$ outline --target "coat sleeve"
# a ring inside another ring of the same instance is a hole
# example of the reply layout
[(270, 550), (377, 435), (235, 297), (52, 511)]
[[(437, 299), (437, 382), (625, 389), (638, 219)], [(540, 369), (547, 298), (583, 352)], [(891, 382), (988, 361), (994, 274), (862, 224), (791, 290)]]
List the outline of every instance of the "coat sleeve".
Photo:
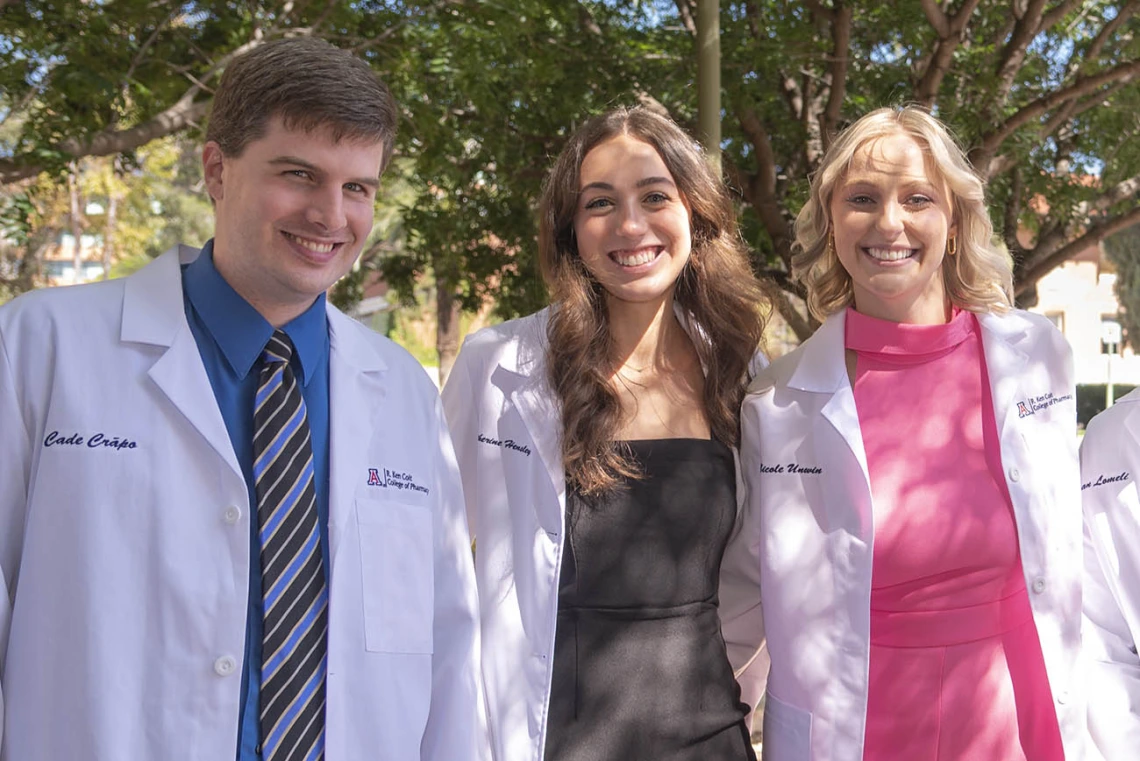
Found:
[[(1126, 564), (1135, 564), (1140, 552), (1112, 530), (1113, 521), (1107, 520), (1111, 512), (1133, 509), (1119, 498), (1125, 491), (1100, 487), (1084, 489), (1084, 557), (1082, 638), (1084, 659), (1087, 665), (1088, 716), (1090, 735), (1095, 748), (1106, 761), (1133, 760), (1140, 745), (1140, 658), (1137, 654), (1136, 633), (1131, 630), (1122, 609), (1122, 596), (1128, 594), (1122, 578), (1135, 576), (1136, 568), (1122, 568)], [(1128, 439), (1122, 431), (1104, 430), (1091, 424), (1081, 448), (1082, 482), (1089, 482), (1118, 455), (1121, 442)], [(1138, 593), (1134, 585), (1127, 585), (1133, 595)]]
[(747, 437), (756, 432), (748, 425), (737, 464), (738, 519), (722, 560), (720, 583), (720, 608), (721, 624), (729, 659), (741, 688), (741, 700), (754, 710), (765, 691), (769, 662), (765, 639), (760, 590), (760, 567), (759, 548), (761, 543), (757, 495), (749, 493), (748, 466), (753, 459)]
[(4, 700), (12, 698), (4, 693), (3, 663), (6, 659), (8, 643), (26, 513), (29, 466), (32, 450), (30, 436), (23, 418), (17, 394), (14, 369), (11, 364), (4, 335), (0, 331), (0, 744), (3, 739)]
[(486, 761), (490, 756), (485, 707), (481, 681), (478, 607), (470, 538), (464, 515), (464, 502), (457, 463), (441, 405), (437, 399), (436, 406), (440, 460), (435, 485), (439, 498), (435, 530), (435, 602), (431, 708), (421, 747), (420, 761)]

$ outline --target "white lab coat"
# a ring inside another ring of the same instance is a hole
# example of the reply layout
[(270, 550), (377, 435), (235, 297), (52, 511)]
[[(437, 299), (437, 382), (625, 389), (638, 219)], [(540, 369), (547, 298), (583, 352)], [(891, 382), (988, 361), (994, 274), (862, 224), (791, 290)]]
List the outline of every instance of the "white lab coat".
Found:
[(1140, 389), (1118, 400), (1117, 404), (1094, 418), (1089, 424), (1081, 446), (1082, 493), (1085, 518), (1084, 649), (1089, 671), (1089, 725), (1094, 746), (1107, 761), (1133, 761), (1140, 756), (1140, 659), (1137, 655), (1137, 644), (1140, 640), (1140, 499), (1135, 478), (1140, 471)]
[[(556, 625), (558, 580), (563, 549), (566, 487), (561, 450), (561, 418), (557, 399), (548, 384), (545, 354), (548, 309), (536, 314), (479, 331), (467, 338), (442, 393), (462, 475), (469, 522), (477, 543), (475, 563), (479, 589), (483, 650), (483, 671), (493, 755), (497, 761), (541, 761), (545, 743)], [(734, 667), (763, 659), (760, 648), (760, 629), (747, 620), (750, 606), (756, 607), (759, 597), (722, 580), (720, 592), (722, 627)], [(722, 577), (732, 576), (727, 551)], [(743, 562), (754, 562), (741, 552)]]
[[(742, 466), (749, 498), (744, 535), (754, 555), (763, 604), (763, 621), (771, 664), (764, 717), (764, 758), (774, 761), (862, 761), (867, 702), (873, 526), (873, 510), (866, 459), (851, 385), (845, 368), (844, 313), (835, 314), (801, 347), (776, 361), (755, 379), (743, 406)], [(1075, 427), (1075, 392), (1070, 351), (1062, 336), (1043, 318), (1015, 310), (1007, 315), (979, 315), (1006, 480), (1014, 507), (1023, 567), (1068, 761), (1083, 759), (1084, 703), (1076, 662), (1080, 642), (1081, 570), (1080, 512)], [(932, 414), (937, 414), (938, 399), (930, 399)]]
[[(7, 761), (229, 760), (235, 757), (247, 613), (251, 507), (247, 489), (185, 315), (179, 265), (197, 257), (197, 250), (179, 246), (128, 279), (32, 292), (0, 309), (0, 586), (0, 644), (3, 715), (1, 758)], [(326, 757), (331, 761), (452, 761), (482, 757), (475, 586), (458, 473), (438, 398), (427, 375), (406, 352), (330, 307), (330, 560)]]

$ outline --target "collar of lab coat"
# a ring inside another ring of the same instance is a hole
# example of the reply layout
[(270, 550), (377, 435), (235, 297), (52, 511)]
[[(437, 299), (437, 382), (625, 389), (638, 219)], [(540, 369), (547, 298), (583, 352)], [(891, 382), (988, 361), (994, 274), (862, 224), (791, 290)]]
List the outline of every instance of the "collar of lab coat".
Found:
[[(798, 390), (821, 393), (834, 393), (850, 385), (845, 364), (845, 322), (846, 310), (830, 316), (803, 345), (802, 357), (788, 380), (788, 385)], [(988, 313), (976, 314), (982, 331), (984, 352), (992, 383), (995, 377), (1017, 369), (1027, 358), (1027, 346), (1023, 345), (1029, 334), (1030, 322), (1021, 314), (1015, 310), (1004, 314)]]

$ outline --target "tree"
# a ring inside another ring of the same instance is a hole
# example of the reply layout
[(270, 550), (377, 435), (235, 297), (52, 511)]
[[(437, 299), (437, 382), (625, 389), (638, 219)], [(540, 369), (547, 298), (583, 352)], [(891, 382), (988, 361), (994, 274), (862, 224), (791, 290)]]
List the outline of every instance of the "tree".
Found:
[[(438, 0), (434, 2), (296, 1), (155, 3), (65, 3), (25, 0), (0, 9), (0, 116), (22, 125), (16, 137), (0, 145), (0, 183), (63, 167), (76, 156), (135, 150), (153, 136), (188, 127), (205, 113), (212, 84), (231, 56), (266, 39), (292, 34), (318, 34), (361, 53), (390, 81), (404, 111), (400, 144), (414, 198), (405, 213), (405, 246), (378, 246), (374, 263), (406, 292), (419, 274), (433, 272), (446, 316), (494, 296), (502, 317), (529, 311), (546, 298), (533, 266), (534, 206), (544, 172), (569, 132), (587, 116), (617, 103), (654, 102), (696, 132), (696, 0)], [(1078, 251), (1140, 220), (1140, 0), (912, 0), (896, 4), (861, 0), (727, 0), (720, 4), (724, 172), (738, 193), (744, 234), (756, 254), (756, 269), (781, 286), (775, 305), (801, 339), (815, 327), (795, 297), (803, 294), (789, 276), (793, 220), (806, 195), (807, 181), (838, 129), (876, 106), (916, 101), (932, 109), (956, 131), (988, 184), (995, 223), (1016, 264), (1018, 298), (1030, 304), (1039, 277)], [(454, 341), (446, 329), (440, 339), (445, 366)]]
[(1140, 224), (1105, 239), (1104, 245), (1107, 256), (1116, 269), (1117, 277), (1114, 288), (1120, 307), (1119, 317), (1125, 333), (1124, 342), (1132, 346), (1134, 350), (1140, 347)]

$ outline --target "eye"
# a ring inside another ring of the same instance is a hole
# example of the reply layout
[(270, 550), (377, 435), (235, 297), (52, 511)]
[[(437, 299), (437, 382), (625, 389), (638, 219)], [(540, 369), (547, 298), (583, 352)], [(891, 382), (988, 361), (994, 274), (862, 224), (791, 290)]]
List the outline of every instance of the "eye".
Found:
[(658, 191), (655, 191), (648, 194), (645, 198), (645, 202), (655, 205), (667, 203), (671, 200), (669, 196), (662, 192)]
[(302, 179), (311, 179), (311, 174), (308, 170), (300, 169), (292, 169), (285, 172), (286, 175), (296, 177)]
[(369, 192), (369, 188), (359, 183), (345, 183), (344, 188), (350, 192), (356, 194), (360, 194), (367, 195)]
[(612, 203), (608, 198), (602, 197), (598, 197), (587, 202), (584, 206), (585, 209), (592, 210), (602, 209), (612, 205)]
[(873, 203), (874, 199), (870, 196), (866, 194), (855, 194), (848, 197), (848, 202), (855, 205), (867, 205)]
[(923, 194), (913, 194), (906, 199), (906, 205), (922, 207), (933, 203), (933, 199)]

